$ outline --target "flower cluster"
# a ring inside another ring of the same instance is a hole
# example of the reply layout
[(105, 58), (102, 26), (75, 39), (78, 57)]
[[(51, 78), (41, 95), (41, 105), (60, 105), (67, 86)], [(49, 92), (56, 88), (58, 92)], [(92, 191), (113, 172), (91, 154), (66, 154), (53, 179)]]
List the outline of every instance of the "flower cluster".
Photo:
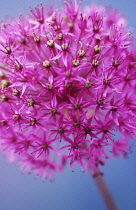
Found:
[(27, 16), (20, 15), (18, 19), (1, 21), (0, 36), (0, 145), (1, 151), (5, 153), (8, 158), (11, 162), (17, 162), (25, 172), (33, 172), (44, 179), (53, 177), (55, 172), (61, 172), (68, 161), (73, 171), (77, 162), (83, 171), (91, 169), (94, 175), (101, 172), (100, 165), (104, 165), (106, 159), (113, 155), (116, 157), (120, 155), (125, 157), (130, 150), (129, 138), (134, 138), (136, 133), (136, 97), (135, 93), (136, 89), (136, 51), (133, 47), (133, 39), (130, 35), (125, 18), (114, 9), (110, 9), (106, 10), (105, 7), (93, 5), (83, 8), (75, 1), (70, 2), (66, 1), (62, 10), (59, 10), (53, 6), (46, 8), (41, 4), (30, 10), (30, 14)]

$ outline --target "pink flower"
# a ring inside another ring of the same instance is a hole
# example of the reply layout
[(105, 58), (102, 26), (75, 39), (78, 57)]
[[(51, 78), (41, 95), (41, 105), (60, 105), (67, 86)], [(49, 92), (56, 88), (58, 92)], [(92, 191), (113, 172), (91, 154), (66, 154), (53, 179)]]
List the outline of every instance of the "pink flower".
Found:
[(117, 10), (110, 9), (105, 13), (106, 7), (93, 5), (85, 7), (83, 11), (78, 3), (75, 1), (66, 1), (61, 11), (55, 8), (46, 8), (41, 4), (30, 10), (30, 15), (26, 16), (20, 15), (18, 19), (11, 20), (10, 24), (2, 23), (0, 29), (0, 106), (1, 110), (0, 117), (0, 149), (10, 161), (17, 162), (22, 170), (29, 173), (33, 172), (44, 179), (53, 177), (56, 172), (61, 172), (68, 162), (73, 171), (77, 163), (79, 164), (82, 170), (87, 170), (91, 167), (93, 174), (101, 173), (100, 165), (104, 165), (107, 158), (112, 156), (117, 157), (120, 155), (125, 156), (130, 152), (130, 139), (135, 138), (136, 132), (135, 117), (136, 105), (135, 89), (136, 91), (136, 51), (129, 30), (126, 28), (127, 24), (124, 16), (120, 15)]

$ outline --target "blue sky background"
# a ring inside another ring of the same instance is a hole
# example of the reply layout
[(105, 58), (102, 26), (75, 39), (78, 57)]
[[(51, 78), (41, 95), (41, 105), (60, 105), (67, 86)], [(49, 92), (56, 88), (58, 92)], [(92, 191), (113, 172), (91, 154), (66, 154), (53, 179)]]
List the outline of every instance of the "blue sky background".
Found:
[[(105, 210), (105, 207), (97, 189), (92, 178), (88, 174), (81, 172), (79, 168), (76, 168), (75, 173), (70, 171), (69, 166), (61, 175), (57, 174), (53, 182), (48, 181), (42, 182), (40, 178), (35, 180), (34, 175), (22, 175), (17, 166), (12, 165), (8, 164), (6, 160), (0, 155), (0, 210)], [(129, 155), (129, 158), (127, 159), (120, 158), (116, 160), (109, 160), (106, 166), (103, 167), (104, 177), (107, 183), (120, 210), (136, 210), (136, 142), (132, 142), (133, 146), (132, 149), (133, 153)], [(110, 5), (119, 9), (121, 13), (125, 14), (133, 32), (136, 33), (136, 0), (129, 0), (131, 1), (123, 0), (100, 0), (94, 1), (84, 0), (83, 3), (84, 5), (93, 3), (94, 2), (101, 4)], [(39, 2), (36, 0), (27, 0), (23, 1), (17, 0), (0, 0), (0, 18), (3, 19), (7, 14), (10, 16), (17, 17), (19, 13), (24, 13), (26, 14), (29, 9), (29, 6), (34, 6)], [(54, 0), (60, 6), (60, 1)], [(43, 3), (45, 6), (47, 1), (43, 1)]]

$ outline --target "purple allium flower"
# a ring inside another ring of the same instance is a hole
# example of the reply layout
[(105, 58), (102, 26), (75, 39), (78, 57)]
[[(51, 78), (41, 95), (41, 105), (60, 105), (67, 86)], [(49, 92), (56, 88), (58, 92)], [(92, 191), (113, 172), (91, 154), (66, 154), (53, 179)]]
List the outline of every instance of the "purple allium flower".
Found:
[(116, 157), (120, 155), (124, 157), (130, 152), (130, 145), (129, 140), (135, 138), (136, 130), (136, 117), (135, 113), (136, 107), (136, 51), (133, 45), (133, 37), (130, 36), (130, 31), (126, 28), (127, 23), (123, 15), (120, 15), (116, 9), (106, 9), (106, 7), (93, 5), (83, 8), (75, 1), (70, 2), (66, 1), (61, 11), (54, 7), (45, 8), (41, 4), (30, 10), (30, 14), (27, 16), (20, 15), (17, 19), (1, 23), (0, 34), (0, 106), (1, 110), (0, 115), (0, 147), (10, 161), (19, 164), (21, 169), (28, 173), (33, 172), (44, 179), (49, 178), (53, 178), (55, 172), (61, 172), (68, 161), (73, 171), (77, 163), (82, 169), (86, 171), (91, 169), (93, 174), (101, 173), (100, 165), (104, 165), (106, 159), (113, 156)]

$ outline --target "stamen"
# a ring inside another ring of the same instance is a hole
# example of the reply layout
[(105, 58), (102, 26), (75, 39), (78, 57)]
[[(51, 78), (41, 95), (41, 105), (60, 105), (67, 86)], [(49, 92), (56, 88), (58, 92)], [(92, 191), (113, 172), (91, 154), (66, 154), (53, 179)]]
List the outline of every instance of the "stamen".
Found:
[(80, 64), (79, 60), (76, 59), (72, 61), (74, 67), (80, 66), (78, 65)]
[(62, 44), (61, 47), (63, 51), (66, 51), (68, 48), (68, 44), (66, 43), (64, 44)]
[(62, 33), (58, 33), (57, 36), (58, 39), (61, 40), (63, 39), (63, 34)]
[(71, 87), (72, 86), (72, 82), (66, 82), (65, 85), (67, 88)]
[(118, 67), (120, 64), (121, 63), (117, 60), (114, 60), (112, 64), (114, 67)]
[(75, 103), (74, 106), (75, 109), (80, 109), (81, 105), (79, 103)]
[(29, 119), (30, 125), (35, 125), (36, 123), (36, 118), (32, 118), (32, 117)]
[(51, 115), (55, 115), (57, 112), (58, 111), (54, 108), (50, 109), (50, 111)]
[(21, 117), (20, 116), (19, 114), (15, 114), (14, 113), (13, 118), (15, 121), (19, 121)]
[(90, 88), (92, 86), (91, 82), (87, 81), (86, 81), (84, 85), (86, 89), (87, 88)]
[(51, 90), (52, 88), (52, 84), (46, 84), (46, 89)]
[(7, 125), (7, 121), (5, 120), (0, 120), (0, 126), (4, 126)]
[(27, 99), (27, 105), (29, 106), (33, 106), (35, 103), (36, 102), (32, 99)]
[(54, 41), (52, 40), (48, 40), (50, 41), (46, 41), (48, 42), (46, 43), (48, 47), (53, 48), (54, 46)]
[(99, 61), (97, 60), (93, 60), (92, 62), (92, 66), (95, 68), (99, 65)]
[(102, 100), (101, 98), (97, 100), (97, 104), (99, 105), (103, 105), (103, 98)]
[(63, 134), (64, 133), (64, 129), (62, 127), (58, 129), (58, 133), (60, 134)]
[(34, 42), (38, 43), (39, 45), (40, 41), (40, 37), (39, 36), (35, 36), (34, 38)]
[(8, 101), (8, 97), (5, 95), (1, 95), (0, 98), (1, 101), (3, 102)]
[(15, 88), (12, 92), (12, 95), (15, 96), (19, 96), (20, 94), (20, 92), (16, 89)]
[(83, 50), (79, 50), (78, 52), (78, 56), (81, 57), (83, 57), (85, 55), (85, 51)]
[(1, 83), (1, 87), (4, 88), (8, 87), (9, 86), (9, 82), (6, 80), (2, 80)]
[(80, 126), (80, 122), (76, 122), (72, 125), (76, 128), (79, 128)]
[(94, 51), (95, 53), (99, 53), (101, 51), (101, 47), (97, 45), (95, 46), (94, 47)]
[(43, 66), (46, 68), (49, 68), (50, 66), (50, 61), (46, 60), (43, 62)]

